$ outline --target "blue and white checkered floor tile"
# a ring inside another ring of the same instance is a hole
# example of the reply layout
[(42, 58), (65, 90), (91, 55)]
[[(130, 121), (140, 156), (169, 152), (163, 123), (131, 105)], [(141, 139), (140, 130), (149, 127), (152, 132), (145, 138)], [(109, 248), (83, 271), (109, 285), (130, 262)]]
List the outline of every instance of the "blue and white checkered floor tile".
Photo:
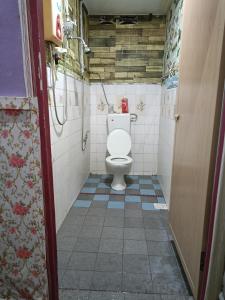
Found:
[(97, 206), (96, 202), (102, 202), (101, 207), (118, 209), (133, 208), (141, 208), (144, 210), (152, 210), (167, 209), (167, 207), (157, 176), (126, 176), (126, 180), (127, 186), (126, 190), (122, 191), (116, 191), (111, 188), (112, 176), (108, 175), (90, 175), (83, 187), (74, 204), (75, 207), (84, 208), (88, 208), (94, 205)]

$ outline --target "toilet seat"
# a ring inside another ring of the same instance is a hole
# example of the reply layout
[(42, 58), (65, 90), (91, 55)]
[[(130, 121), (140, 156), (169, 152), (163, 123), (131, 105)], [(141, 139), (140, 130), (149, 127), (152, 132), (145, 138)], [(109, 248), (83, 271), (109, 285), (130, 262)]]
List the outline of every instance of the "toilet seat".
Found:
[(107, 149), (110, 155), (113, 156), (124, 157), (128, 155), (131, 150), (131, 139), (130, 134), (126, 131), (122, 129), (115, 129), (108, 135), (107, 140)]
[(116, 166), (127, 165), (131, 164), (133, 160), (131, 157), (124, 155), (113, 155), (106, 157), (106, 162), (110, 163)]
[(129, 173), (133, 160), (131, 157), (127, 156), (131, 150), (131, 139), (130, 135), (126, 130), (120, 129), (115, 129), (110, 132), (107, 138), (107, 149), (110, 155), (110, 156), (106, 157), (106, 164), (109, 170), (113, 175), (113, 181), (111, 185), (112, 189), (118, 191), (123, 190), (127, 187), (124, 179), (124, 175)]

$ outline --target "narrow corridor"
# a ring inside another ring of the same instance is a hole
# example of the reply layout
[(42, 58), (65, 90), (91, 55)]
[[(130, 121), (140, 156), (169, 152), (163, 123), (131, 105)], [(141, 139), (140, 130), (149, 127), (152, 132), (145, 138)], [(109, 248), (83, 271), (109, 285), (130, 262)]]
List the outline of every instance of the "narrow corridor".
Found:
[(128, 184), (126, 191), (118, 192), (111, 190), (110, 185), (112, 177), (104, 175), (90, 175), (66, 218), (57, 235), (58, 245), (58, 264), (60, 295), (60, 299), (99, 300), (186, 300), (192, 299), (189, 294), (173, 249), (167, 221), (168, 213), (157, 177), (153, 176), (127, 176), (126, 180)]

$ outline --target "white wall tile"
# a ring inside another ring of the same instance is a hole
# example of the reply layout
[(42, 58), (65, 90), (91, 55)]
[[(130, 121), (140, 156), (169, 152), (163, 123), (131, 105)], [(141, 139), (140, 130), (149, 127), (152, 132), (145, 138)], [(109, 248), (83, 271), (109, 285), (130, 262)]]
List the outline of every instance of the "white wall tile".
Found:
[[(90, 140), (89, 138), (87, 150), (82, 153), (81, 146), (81, 90), (82, 84), (79, 80), (74, 80), (71, 76), (67, 76), (67, 82), (68, 94), (67, 103), (68, 121), (62, 126), (58, 124), (56, 118), (52, 100), (49, 107), (51, 142), (53, 168), (54, 192), (56, 215), (56, 226), (58, 230), (70, 208), (77, 196), (85, 180), (89, 173), (90, 167)], [(56, 92), (57, 110), (61, 121), (65, 116), (66, 105), (65, 78), (63, 74), (58, 73), (58, 79), (56, 83)], [(85, 115), (85, 131), (90, 129), (90, 120), (95, 123), (95, 118), (94, 120), (90, 118), (90, 112), (89, 108), (90, 104), (90, 90), (89, 85), (85, 83), (84, 90), (84, 95), (86, 104)], [(49, 75), (49, 67), (47, 71)], [(78, 101), (79, 106), (76, 105)]]
[[(127, 96), (129, 103), (129, 112), (138, 114), (138, 119), (136, 123), (131, 123), (131, 130), (132, 146), (131, 155), (135, 159), (130, 174), (143, 174), (148, 175), (157, 174), (157, 155), (153, 155), (158, 149), (158, 141), (159, 127), (160, 109), (161, 89), (161, 85), (137, 84), (110, 84), (108, 85), (104, 85), (108, 100), (110, 104), (120, 103), (122, 97)], [(99, 100), (103, 96), (102, 87), (98, 84), (91, 84), (90, 90), (91, 96), (90, 104), (91, 112), (91, 172), (94, 173), (107, 172), (105, 166), (107, 131), (107, 107), (103, 112), (99, 112), (97, 107)], [(145, 103), (144, 111), (142, 112), (138, 111), (137, 106), (141, 100)], [(148, 167), (144, 167), (145, 163), (145, 154), (152, 154), (151, 159), (148, 156)], [(100, 161), (102, 158), (103, 162)], [(97, 153), (98, 159), (96, 156)]]
[(158, 153), (158, 172), (159, 178), (165, 198), (169, 207), (170, 202), (171, 182), (172, 173), (173, 155), (174, 144), (175, 128), (174, 112), (174, 108), (176, 104), (176, 96), (177, 88), (168, 90), (164, 87), (162, 89), (161, 107), (160, 124), (159, 132)]

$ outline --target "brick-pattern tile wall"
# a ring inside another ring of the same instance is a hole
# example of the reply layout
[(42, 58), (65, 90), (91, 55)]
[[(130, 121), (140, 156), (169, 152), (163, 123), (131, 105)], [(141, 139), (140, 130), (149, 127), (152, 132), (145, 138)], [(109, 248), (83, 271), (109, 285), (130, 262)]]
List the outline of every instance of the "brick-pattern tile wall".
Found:
[(165, 16), (153, 16), (150, 21), (149, 17), (143, 16), (138, 16), (138, 24), (121, 25), (118, 21), (108, 25), (100, 24), (99, 20), (99, 16), (89, 16), (89, 46), (93, 49), (89, 59), (90, 80), (93, 82), (95, 81), (99, 81), (99, 74), (104, 82), (149, 83), (161, 83), (162, 72), (163, 68), (163, 62), (165, 39)]

